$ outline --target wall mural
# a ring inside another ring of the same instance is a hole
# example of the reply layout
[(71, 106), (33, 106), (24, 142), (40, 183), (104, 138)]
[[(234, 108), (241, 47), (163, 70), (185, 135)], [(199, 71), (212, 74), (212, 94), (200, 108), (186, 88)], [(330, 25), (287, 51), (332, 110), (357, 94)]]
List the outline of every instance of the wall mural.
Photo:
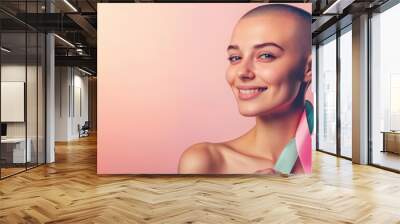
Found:
[(311, 90), (312, 73), (311, 38), (311, 3), (289, 4), (237, 4), (233, 3), (215, 4), (145, 4), (98, 4), (98, 174), (105, 174), (310, 174), (312, 169), (311, 140), (314, 123), (313, 94)]

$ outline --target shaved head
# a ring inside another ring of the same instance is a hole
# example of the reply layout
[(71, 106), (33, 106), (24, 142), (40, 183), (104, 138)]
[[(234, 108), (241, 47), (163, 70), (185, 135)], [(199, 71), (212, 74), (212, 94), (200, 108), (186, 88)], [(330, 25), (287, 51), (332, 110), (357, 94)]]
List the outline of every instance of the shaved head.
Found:
[[(284, 20), (287, 18), (289, 18), (297, 24), (294, 28), (296, 31), (298, 37), (296, 37), (298, 44), (301, 45), (305, 55), (311, 54), (311, 27), (312, 17), (310, 13), (298, 7), (286, 4), (265, 4), (257, 7), (249, 11), (240, 18), (239, 22), (243, 20), (250, 19), (256, 17), (261, 17), (270, 16), (275, 17), (274, 21), (275, 21), (285, 27), (287, 24)], [(284, 32), (288, 32), (287, 30)], [(301, 42), (298, 40), (302, 40)]]
[(264, 15), (265, 13), (272, 12), (286, 12), (297, 16), (309, 23), (311, 23), (312, 18), (311, 14), (297, 7), (285, 4), (270, 4), (266, 5), (262, 5), (255, 8), (251, 10), (241, 17), (241, 19), (253, 16)]

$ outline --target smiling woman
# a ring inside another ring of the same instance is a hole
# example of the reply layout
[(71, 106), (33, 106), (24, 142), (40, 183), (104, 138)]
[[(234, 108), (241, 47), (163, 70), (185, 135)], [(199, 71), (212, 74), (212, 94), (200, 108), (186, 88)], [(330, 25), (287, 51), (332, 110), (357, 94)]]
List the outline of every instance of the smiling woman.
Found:
[(311, 71), (312, 67), (311, 56), (311, 15), (307, 12), (294, 6), (282, 4), (270, 4), (260, 6), (251, 10), (240, 19), (233, 30), (230, 43), (227, 49), (229, 65), (226, 71), (226, 79), (234, 94), (240, 114), (247, 117), (255, 117), (257, 123), (248, 132), (235, 139), (219, 143), (198, 143), (188, 148), (181, 156), (178, 169), (180, 173), (286, 173), (311, 173), (311, 136), (313, 123), (312, 104), (304, 98), (311, 82)]

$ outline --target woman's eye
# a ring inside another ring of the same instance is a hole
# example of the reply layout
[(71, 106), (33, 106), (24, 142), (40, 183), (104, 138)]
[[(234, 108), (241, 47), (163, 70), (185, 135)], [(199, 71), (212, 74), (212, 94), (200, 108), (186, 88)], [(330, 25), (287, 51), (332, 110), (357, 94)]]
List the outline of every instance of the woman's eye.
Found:
[(239, 56), (231, 56), (227, 59), (232, 63), (235, 62), (241, 59), (240, 58)]
[(269, 60), (274, 58), (274, 56), (272, 54), (264, 53), (260, 55), (259, 58), (265, 60)]

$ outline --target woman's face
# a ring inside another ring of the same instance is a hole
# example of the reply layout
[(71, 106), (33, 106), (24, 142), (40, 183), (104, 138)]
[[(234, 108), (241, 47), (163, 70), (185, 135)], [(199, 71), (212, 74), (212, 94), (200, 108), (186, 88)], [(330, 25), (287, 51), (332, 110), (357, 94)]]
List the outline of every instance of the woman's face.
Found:
[(309, 47), (310, 41), (302, 32), (309, 32), (302, 24), (297, 17), (288, 13), (272, 12), (266, 15), (260, 15), (244, 18), (239, 21), (234, 30), (232, 35), (230, 44), (227, 49), (229, 64), (226, 74), (227, 81), (232, 88), (238, 104), (240, 113), (245, 116), (269, 115), (284, 112), (290, 110), (294, 100), (299, 93), (300, 85), (304, 81), (307, 58), (305, 47)]

